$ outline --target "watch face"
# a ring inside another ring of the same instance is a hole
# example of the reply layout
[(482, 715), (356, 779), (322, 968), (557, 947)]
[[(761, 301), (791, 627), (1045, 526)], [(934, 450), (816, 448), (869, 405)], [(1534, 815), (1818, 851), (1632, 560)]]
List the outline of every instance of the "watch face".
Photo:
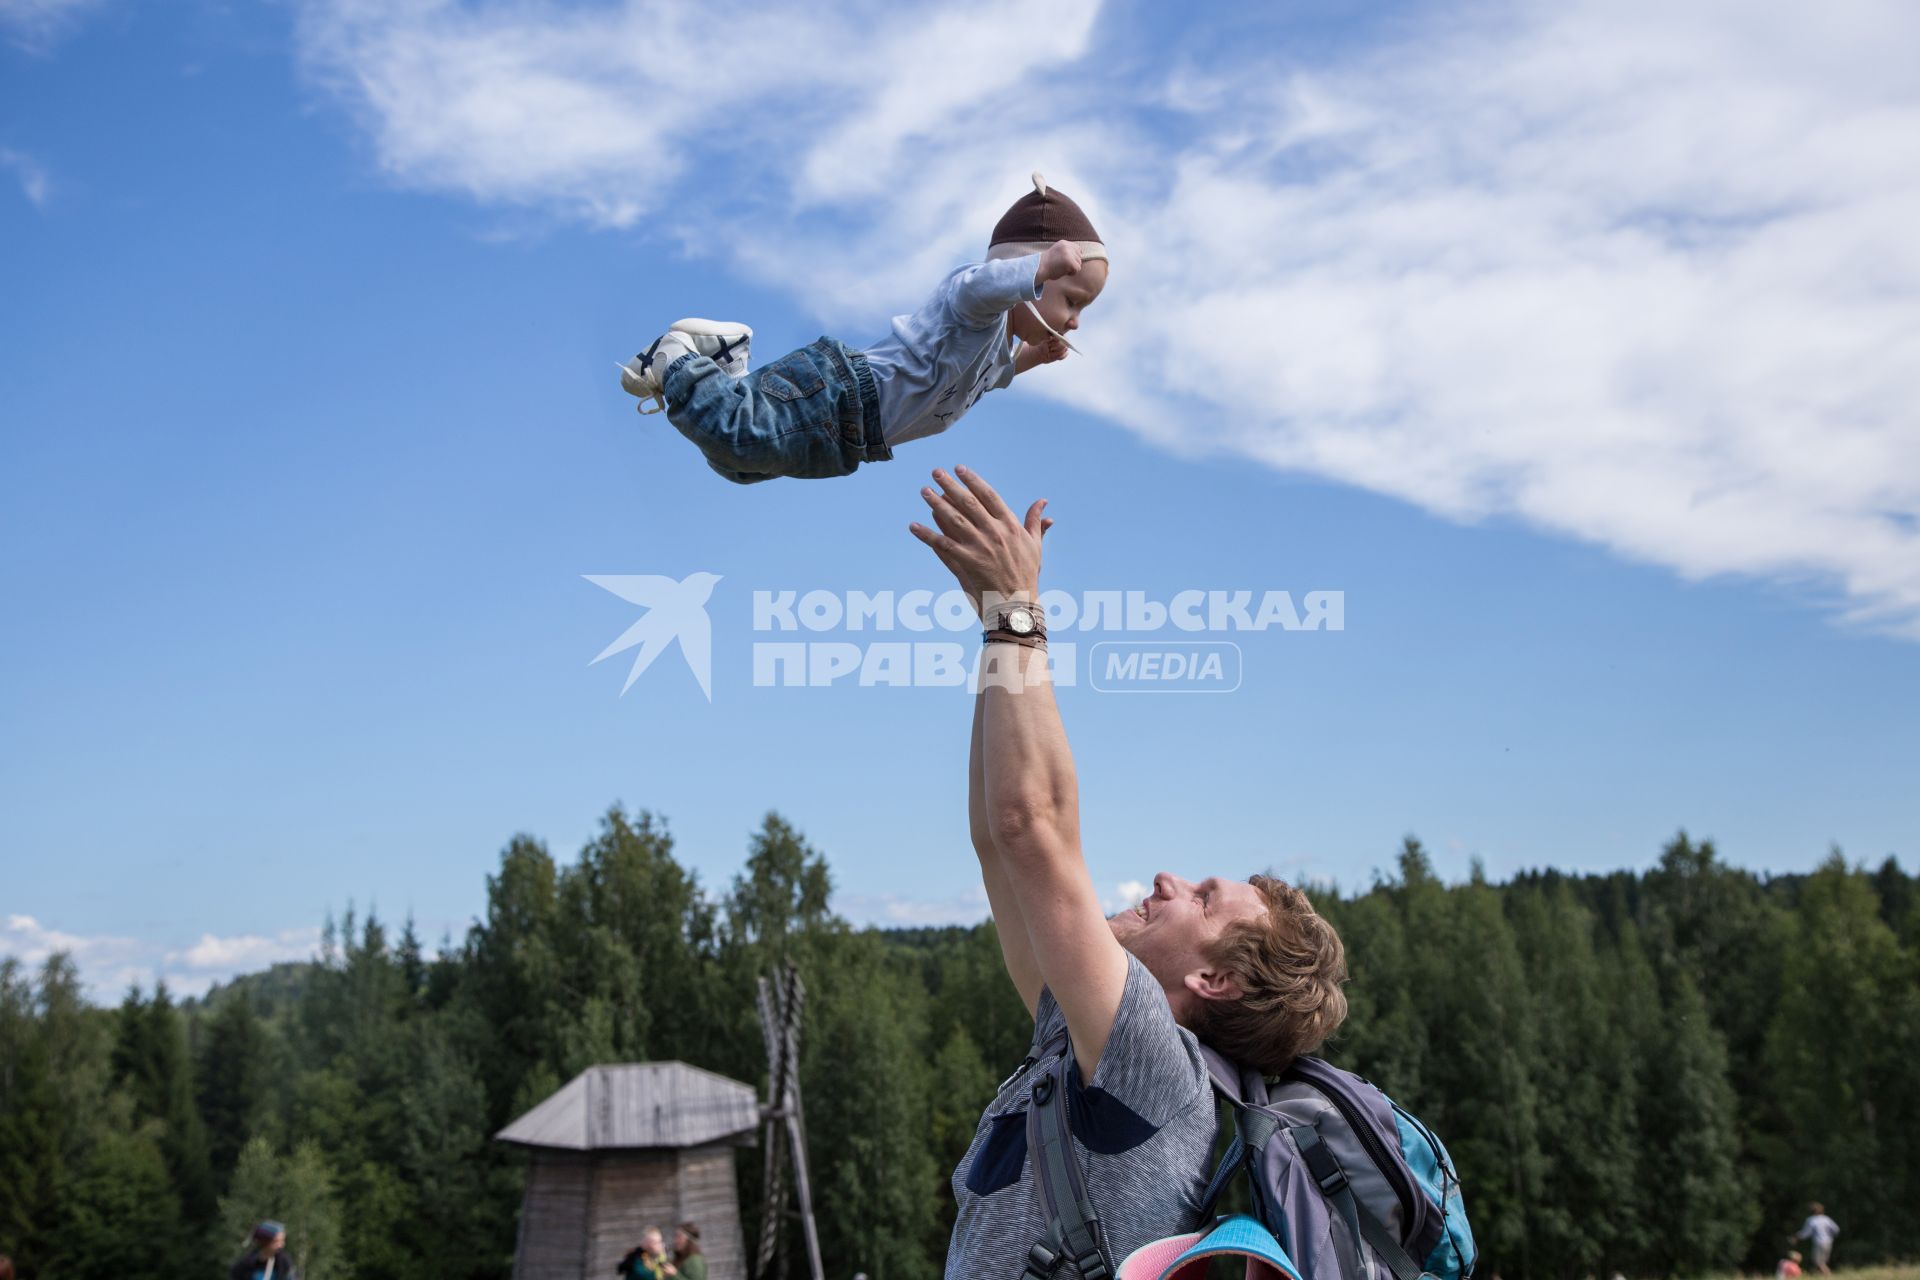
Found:
[(1008, 629), (1018, 634), (1026, 634), (1032, 632), (1035, 627), (1035, 621), (1031, 612), (1024, 608), (1014, 608), (1007, 613), (1005, 621)]

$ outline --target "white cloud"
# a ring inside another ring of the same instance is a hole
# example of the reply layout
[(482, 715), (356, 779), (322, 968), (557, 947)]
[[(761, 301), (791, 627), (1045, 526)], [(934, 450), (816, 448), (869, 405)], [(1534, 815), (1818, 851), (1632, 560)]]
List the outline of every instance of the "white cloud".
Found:
[(0, 0), (0, 29), (18, 46), (30, 52), (45, 53), (59, 39), (68, 33), (86, 11), (97, 7), (101, 0)]
[(312, 927), (279, 930), (271, 935), (238, 935), (222, 937), (206, 932), (193, 946), (167, 954), (168, 962), (195, 971), (223, 976), (265, 968), (277, 962), (311, 959), (319, 945), (320, 929)]
[(51, 194), (51, 184), (45, 169), (32, 156), (0, 146), (0, 168), (11, 169), (19, 182), (24, 195), (37, 208), (44, 208)]
[(268, 935), (238, 935), (223, 937), (209, 933), (190, 946), (175, 949), (162, 943), (116, 935), (75, 933), (50, 927), (31, 916), (10, 913), (0, 925), (0, 956), (10, 956), (28, 965), (37, 965), (58, 951), (70, 955), (94, 999), (113, 1000), (135, 983), (149, 988), (163, 978), (177, 997), (203, 994), (212, 984), (280, 962), (310, 959), (318, 947), (321, 931), (316, 927), (287, 928)]
[(1116, 884), (1114, 891), (1103, 905), (1106, 912), (1110, 916), (1137, 906), (1153, 893), (1152, 885), (1145, 882), (1129, 879)]
[(502, 202), (557, 208), (592, 225), (625, 227), (668, 202), (697, 204), (671, 218), (677, 232), (697, 239), (696, 226), (732, 201), (766, 197), (738, 182), (675, 188), (690, 159), (752, 175), (780, 168), (767, 152), (769, 116), (788, 130), (826, 130), (798, 191), (824, 203), (871, 194), (871, 183), (901, 163), (902, 143), (971, 105), (1000, 94), (1039, 64), (1076, 55), (1096, 6), (1083, 0), (1059, 8), (1032, 38), (1008, 42), (1005, 33), (1023, 10), (1011, 1), (925, 13), (867, 0), (825, 12), (775, 5), (732, 5), (718, 22), (710, 5), (636, 0), (610, 7), (533, 8), (510, 4), (461, 5), (445, 0), (310, 0), (301, 8), (300, 37), (305, 64), (354, 111), (370, 135), (382, 167), (403, 182)]
[(976, 886), (971, 890), (945, 899), (910, 899), (887, 893), (867, 895), (837, 895), (834, 909), (855, 925), (870, 925), (889, 928), (977, 924), (989, 916), (990, 910), (984, 887)]
[(1226, 70), (1158, 56), (1150, 41), (1075, 5), (1008, 40), (1005, 5), (946, 6), (930, 16), (865, 5), (802, 22), (746, 8), (713, 27), (678, 3), (553, 10), (503, 4), (306, 0), (302, 30), (308, 61), (363, 120), (384, 167), (404, 182), (649, 233), (791, 291), (824, 320), (867, 334), (978, 243), (1033, 166), (1083, 199), (1115, 252), (1114, 282), (1082, 330), (1087, 355), (1030, 380), (1039, 393), (1107, 417), (1174, 452), (1233, 455), (1389, 493), (1458, 521), (1511, 518), (1694, 578), (1746, 574), (1832, 598), (1848, 620), (1920, 639), (1920, 241), (1920, 89), (1907, 56), (1920, 42), (1920, 9), (1892, 2), (1660, 4), (1642, 0), (1452, 8), (1441, 27), (1311, 70), (1252, 45)]

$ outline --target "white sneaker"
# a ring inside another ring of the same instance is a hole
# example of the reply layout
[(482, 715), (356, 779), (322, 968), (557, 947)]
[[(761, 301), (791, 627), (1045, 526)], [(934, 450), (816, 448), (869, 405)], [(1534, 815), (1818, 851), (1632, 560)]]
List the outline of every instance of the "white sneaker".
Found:
[(675, 322), (670, 329), (631, 361), (620, 364), (623, 389), (642, 400), (639, 411), (644, 414), (661, 412), (665, 407), (662, 378), (666, 370), (684, 354), (699, 354), (714, 360), (729, 376), (742, 377), (748, 370), (752, 330), (744, 324), (687, 318)]

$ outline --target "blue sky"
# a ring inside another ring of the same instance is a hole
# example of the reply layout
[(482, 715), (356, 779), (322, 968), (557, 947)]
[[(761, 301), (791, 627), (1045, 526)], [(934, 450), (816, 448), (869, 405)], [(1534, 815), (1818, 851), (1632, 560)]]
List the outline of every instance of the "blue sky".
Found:
[[(1224, 697), (1062, 695), (1080, 767), (1087, 852), (1104, 893), (1159, 870), (1285, 873), (1362, 886), (1412, 831), (1446, 872), (1644, 866), (1681, 826), (1756, 870), (1805, 870), (1836, 842), (1857, 860), (1920, 854), (1920, 338), (1920, 100), (1909, 71), (1917, 18), (1900, 5), (1619, 6), (1276, 6), (1265, 20), (1139, 5), (977, 6), (742, 10), (717, 29), (678, 5), (0, 0), (0, 860), (0, 951), (74, 950), (101, 992), (163, 972), (183, 990), (309, 948), (324, 913), (351, 900), (457, 933), (479, 908), (500, 846), (523, 830), (569, 858), (613, 801), (662, 813), (708, 886), (724, 887), (764, 811), (779, 808), (830, 856), (844, 913), (863, 922), (974, 920), (985, 911), (964, 832), (967, 695), (953, 688), (754, 688), (752, 592), (942, 589), (942, 570), (906, 531), (928, 468), (965, 461), (1017, 499), (1051, 498), (1047, 583), (1067, 591), (1343, 591), (1344, 630), (1244, 633), (1242, 686)], [(684, 313), (747, 320), (762, 362), (826, 330), (861, 344), (971, 253), (1035, 167), (1086, 205), (1114, 249), (1113, 282), (1076, 337), (1085, 354), (986, 398), (955, 430), (842, 481), (729, 487), (660, 418), (637, 418), (609, 366)], [(711, 702), (674, 652), (621, 693), (627, 659), (588, 663), (641, 612), (582, 575), (714, 573)]]

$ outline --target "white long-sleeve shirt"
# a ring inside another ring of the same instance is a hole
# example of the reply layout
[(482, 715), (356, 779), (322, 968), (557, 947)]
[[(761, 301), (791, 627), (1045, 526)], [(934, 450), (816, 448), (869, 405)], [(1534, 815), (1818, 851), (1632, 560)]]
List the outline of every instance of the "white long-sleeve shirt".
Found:
[(1007, 310), (1040, 297), (1036, 281), (1040, 255), (970, 264), (952, 271), (916, 313), (894, 317), (889, 334), (863, 351), (876, 380), (884, 438), (889, 446), (945, 431), (988, 390), (1007, 386), (1014, 375), (1013, 350), (1007, 335)]

